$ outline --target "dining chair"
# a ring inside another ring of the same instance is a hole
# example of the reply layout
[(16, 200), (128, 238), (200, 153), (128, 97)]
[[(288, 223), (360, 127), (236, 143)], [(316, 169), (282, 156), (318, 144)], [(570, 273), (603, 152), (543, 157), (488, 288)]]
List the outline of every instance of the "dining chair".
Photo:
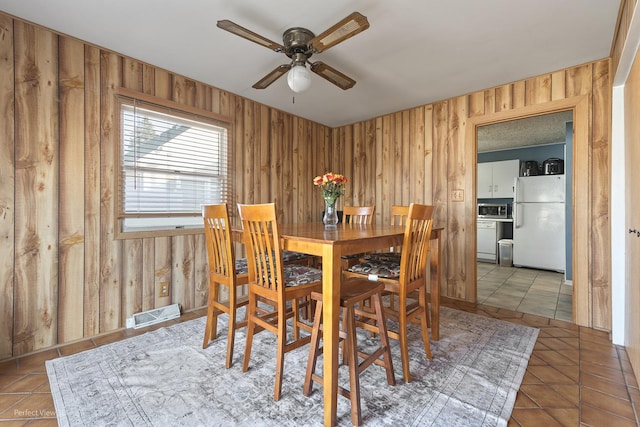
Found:
[(420, 323), (426, 357), (432, 359), (428, 334), (429, 320), (429, 314), (427, 295), (426, 267), (432, 223), (433, 206), (417, 204), (411, 204), (408, 212), (402, 246), (400, 261), (389, 261), (366, 262), (354, 265), (342, 274), (346, 277), (364, 277), (371, 281), (385, 283), (384, 291), (389, 294), (392, 299), (397, 299), (397, 304), (391, 304), (385, 307), (386, 317), (397, 322), (397, 328), (388, 330), (389, 337), (399, 340), (404, 381), (411, 382), (408, 351), (408, 325), (414, 320)]
[[(390, 247), (389, 251), (383, 252), (378, 252), (366, 254), (361, 258), (362, 262), (391, 261), (399, 262), (401, 251), (401, 246)], [(390, 225), (397, 226), (405, 226), (409, 210), (409, 206), (403, 205), (392, 205), (391, 210)]]
[(374, 219), (375, 205), (370, 206), (343, 206), (343, 226), (351, 225), (360, 224), (362, 225), (367, 224), (372, 224)]
[[(365, 225), (372, 225), (373, 223), (375, 211), (375, 205), (370, 206), (343, 206), (343, 219), (342, 223), (344, 228)], [(363, 254), (342, 255), (341, 259), (342, 269), (345, 270), (358, 263)]]
[[(207, 348), (210, 342), (217, 338), (217, 322), (218, 316), (225, 312), (228, 316), (227, 348), (225, 365), (227, 369), (232, 365), (235, 334), (235, 330), (247, 325), (246, 314), (241, 321), (237, 321), (237, 309), (248, 304), (248, 297), (239, 295), (239, 290), (248, 283), (248, 268), (246, 259), (235, 259), (233, 244), (230, 233), (230, 224), (226, 204), (217, 204), (215, 205), (206, 205), (202, 207), (209, 272), (209, 288), (207, 317), (204, 335), (203, 348)], [(224, 294), (223, 289), (227, 291), (228, 295), (226, 299)]]
[[(312, 326), (305, 323), (300, 319), (301, 310), (311, 303), (310, 296), (313, 291), (320, 291), (322, 286), (322, 274), (321, 270), (296, 264), (284, 264), (281, 240), (276, 214), (275, 203), (250, 205), (238, 205), (243, 229), (243, 236), (247, 252), (249, 297), (246, 342), (243, 364), (243, 373), (248, 370), (254, 334), (264, 330), (274, 333), (277, 337), (276, 371), (275, 376), (274, 400), (279, 400), (281, 396), (284, 361), (284, 354), (310, 342), (311, 335), (300, 336), (301, 329), (311, 333)], [(287, 319), (292, 319), (293, 329), (293, 341), (287, 341)], [(258, 302), (267, 302), (259, 306)]]
[[(396, 383), (381, 297), (385, 285), (381, 282), (374, 286), (366, 279), (351, 278), (341, 283), (339, 304), (342, 313), (341, 326), (339, 333), (339, 339), (343, 346), (343, 359), (349, 367), (349, 389), (338, 385), (338, 393), (350, 400), (352, 424), (360, 426), (362, 421), (360, 399), (360, 373), (374, 363), (385, 367), (388, 384), (394, 386)], [(316, 374), (317, 359), (321, 351), (320, 340), (322, 328), (322, 294), (314, 291), (310, 296), (316, 303), (316, 308), (303, 391), (304, 396), (309, 396), (312, 390), (313, 382), (323, 384), (323, 378)], [(379, 335), (381, 344), (375, 349), (367, 353), (358, 350), (356, 329), (357, 326)], [(362, 312), (356, 321), (355, 306), (366, 300), (372, 300), (372, 312)], [(364, 318), (374, 320), (373, 324), (362, 322)]]

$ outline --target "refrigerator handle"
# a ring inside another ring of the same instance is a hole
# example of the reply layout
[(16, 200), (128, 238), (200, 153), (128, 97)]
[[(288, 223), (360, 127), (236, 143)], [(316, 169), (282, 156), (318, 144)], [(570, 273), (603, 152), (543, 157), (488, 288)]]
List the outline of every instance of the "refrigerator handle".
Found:
[(518, 202), (517, 202), (519, 178), (517, 177), (515, 178), (514, 179), (514, 185), (513, 187), (514, 191), (514, 195), (512, 211), (512, 216), (514, 227), (515, 228), (519, 228), (518, 220), (519, 216), (517, 212), (518, 208)]

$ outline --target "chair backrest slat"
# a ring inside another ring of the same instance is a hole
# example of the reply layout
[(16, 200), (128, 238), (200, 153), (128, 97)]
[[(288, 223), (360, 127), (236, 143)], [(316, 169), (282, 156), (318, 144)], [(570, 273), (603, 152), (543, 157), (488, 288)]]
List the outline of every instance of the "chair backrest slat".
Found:
[(249, 283), (257, 285), (269, 291), (284, 293), (284, 277), (282, 261), (282, 251), (280, 243), (280, 235), (276, 215), (275, 204), (238, 205), (240, 217), (242, 222), (244, 239), (247, 252), (247, 260)]
[(406, 284), (424, 279), (426, 274), (426, 263), (428, 254), (430, 237), (432, 226), (432, 220), (433, 206), (416, 204), (410, 204), (403, 242), (401, 259), (400, 282)]
[(218, 281), (223, 278), (230, 280), (235, 279), (235, 259), (229, 227), (229, 218), (226, 204), (218, 204), (214, 205), (206, 205), (202, 207), (202, 214), (204, 225), (207, 254), (209, 269), (213, 279)]
[(343, 226), (352, 225), (357, 225), (355, 224), (366, 225), (373, 224), (373, 220), (375, 211), (375, 205), (371, 206), (343, 206)]

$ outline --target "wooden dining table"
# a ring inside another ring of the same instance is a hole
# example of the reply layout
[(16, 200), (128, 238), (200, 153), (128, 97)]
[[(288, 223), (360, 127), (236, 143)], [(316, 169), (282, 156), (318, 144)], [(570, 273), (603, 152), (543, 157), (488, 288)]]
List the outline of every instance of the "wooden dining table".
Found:
[[(284, 249), (322, 257), (323, 289), (323, 351), (324, 359), (323, 372), (324, 426), (334, 426), (336, 422), (338, 371), (339, 300), (342, 269), (341, 256), (380, 250), (401, 244), (406, 227), (380, 224), (343, 227), (339, 224), (335, 229), (329, 230), (321, 223), (279, 224)], [(430, 293), (432, 320), (431, 329), (431, 339), (439, 340), (440, 284), (440, 240), (442, 228), (432, 228), (430, 245)]]

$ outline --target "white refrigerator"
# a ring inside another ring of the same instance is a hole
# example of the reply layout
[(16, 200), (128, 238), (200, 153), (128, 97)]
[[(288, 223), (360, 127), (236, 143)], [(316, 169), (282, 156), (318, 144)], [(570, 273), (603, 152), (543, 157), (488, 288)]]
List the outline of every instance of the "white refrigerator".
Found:
[(565, 272), (565, 175), (540, 175), (516, 178), (513, 212), (513, 265)]

